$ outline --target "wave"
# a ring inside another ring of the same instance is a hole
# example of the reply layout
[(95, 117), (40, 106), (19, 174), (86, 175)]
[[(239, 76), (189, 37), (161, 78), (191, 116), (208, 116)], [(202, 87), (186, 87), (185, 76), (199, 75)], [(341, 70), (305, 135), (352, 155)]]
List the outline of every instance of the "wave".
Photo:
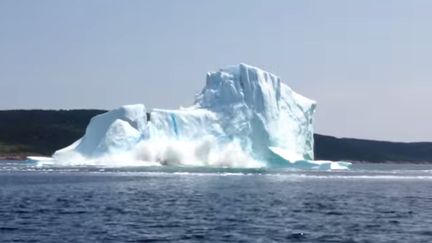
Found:
[[(183, 176), (187, 177), (200, 176), (254, 176), (280, 179), (287, 180), (432, 180), (432, 165), (427, 169), (419, 169), (403, 170), (399, 169), (387, 170), (376, 170), (358, 169), (354, 167), (352, 170), (325, 170), (305, 170), (289, 168), (278, 169), (266, 168), (224, 168), (197, 166), (138, 166), (112, 167), (89, 165), (75, 166), (41, 165), (27, 161), (12, 163), (6, 163), (0, 166), (0, 171), (38, 172), (49, 173), (78, 173), (82, 175), (93, 175), (132, 176)], [(393, 167), (398, 167), (398, 164)]]

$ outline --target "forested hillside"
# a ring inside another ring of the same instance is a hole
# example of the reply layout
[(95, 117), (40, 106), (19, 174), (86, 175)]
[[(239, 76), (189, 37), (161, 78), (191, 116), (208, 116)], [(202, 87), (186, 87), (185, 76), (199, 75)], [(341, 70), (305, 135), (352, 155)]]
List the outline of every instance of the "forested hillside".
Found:
[[(0, 158), (10, 158), (17, 159), (24, 158), (28, 155), (50, 155), (55, 151), (70, 144), (82, 136), (89, 121), (92, 117), (106, 111), (100, 110), (9, 110), (7, 111), (0, 111)], [(343, 138), (315, 134), (315, 153), (316, 159), (329, 160), (363, 161), (376, 162), (432, 162), (432, 143), (398, 143), (379, 141)]]

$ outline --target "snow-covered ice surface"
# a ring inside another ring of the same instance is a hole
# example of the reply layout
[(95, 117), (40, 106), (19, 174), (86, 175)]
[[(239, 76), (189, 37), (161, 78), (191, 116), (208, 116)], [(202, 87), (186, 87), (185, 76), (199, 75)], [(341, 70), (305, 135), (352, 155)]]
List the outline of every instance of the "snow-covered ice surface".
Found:
[(316, 106), (315, 102), (296, 93), (275, 75), (244, 63), (227, 67), (215, 72), (208, 72), (205, 87), (197, 96), (193, 106), (176, 110), (154, 109), (148, 112), (143, 104), (127, 105), (92, 118), (83, 137), (71, 145), (55, 152), (51, 158), (35, 158), (41, 164), (51, 164), (61, 166), (89, 165), (102, 166), (160, 166), (164, 165), (181, 166), (196, 166), (242, 168), (284, 168), (289, 167), (303, 169), (347, 169), (351, 164), (346, 162), (313, 161), (313, 117)]

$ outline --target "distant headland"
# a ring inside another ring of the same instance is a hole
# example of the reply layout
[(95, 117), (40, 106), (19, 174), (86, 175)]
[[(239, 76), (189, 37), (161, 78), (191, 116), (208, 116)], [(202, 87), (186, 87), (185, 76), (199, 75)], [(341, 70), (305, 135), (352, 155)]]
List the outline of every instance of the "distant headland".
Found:
[[(42, 155), (46, 156), (50, 155), (55, 151), (70, 144), (81, 137), (84, 133), (86, 127), (93, 116), (106, 112), (105, 110), (5, 110), (0, 112), (0, 159), (14, 159), (12, 160), (24, 159), (30, 155)], [(377, 163), (392, 162), (401, 163), (405, 162), (414, 163), (432, 163), (432, 142), (403, 143), (347, 138), (338, 138), (331, 136), (316, 134), (314, 135), (315, 143), (315, 158), (321, 160), (341, 160), (353, 162), (370, 162)]]

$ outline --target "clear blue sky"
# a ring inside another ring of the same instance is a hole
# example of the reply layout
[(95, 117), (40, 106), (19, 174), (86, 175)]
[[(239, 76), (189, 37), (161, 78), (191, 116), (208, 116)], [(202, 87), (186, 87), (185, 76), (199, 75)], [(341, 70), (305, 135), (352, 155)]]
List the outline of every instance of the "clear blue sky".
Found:
[(321, 133), (340, 136), (402, 141), (432, 141), (432, 1), (377, 0), (337, 1), (328, 0), (232, 1), (185, 1), (109, 1), (105, 0), (59, 1), (32, 1), (0, 0), (0, 109), (20, 109), (41, 108), (45, 109), (94, 108), (110, 109), (124, 104), (143, 103), (150, 107), (175, 108), (191, 104), (195, 95), (204, 84), (206, 72), (231, 64), (242, 62), (261, 67), (278, 75), (298, 92), (317, 101), (316, 130)]

